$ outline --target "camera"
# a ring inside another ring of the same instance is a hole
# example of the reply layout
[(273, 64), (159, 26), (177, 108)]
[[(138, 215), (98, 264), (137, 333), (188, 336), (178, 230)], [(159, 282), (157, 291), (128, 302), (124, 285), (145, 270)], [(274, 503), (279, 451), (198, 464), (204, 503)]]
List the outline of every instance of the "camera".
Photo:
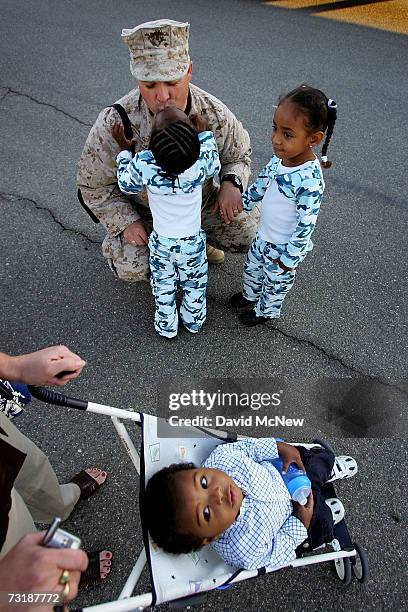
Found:
[(55, 517), (52, 522), (45, 535), (43, 539), (43, 545), (47, 547), (58, 548), (66, 548), (79, 549), (81, 546), (81, 539), (74, 535), (64, 530), (59, 528), (61, 521), (60, 517)]

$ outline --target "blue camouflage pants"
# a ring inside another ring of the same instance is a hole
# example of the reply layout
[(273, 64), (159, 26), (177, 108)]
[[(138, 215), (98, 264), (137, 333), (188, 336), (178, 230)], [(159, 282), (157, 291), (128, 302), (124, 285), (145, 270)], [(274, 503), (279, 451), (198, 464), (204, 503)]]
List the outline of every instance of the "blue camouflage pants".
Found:
[(257, 316), (269, 318), (279, 318), (282, 305), (285, 297), (295, 281), (295, 270), (285, 272), (277, 264), (273, 263), (273, 259), (278, 259), (285, 250), (286, 244), (276, 244), (262, 240), (257, 233), (251, 245), (244, 262), (243, 281), (243, 294), (246, 299), (255, 303), (254, 309)]
[(151, 275), (150, 281), (155, 301), (155, 316), (154, 325), (156, 330), (160, 335), (170, 338), (176, 336), (178, 329), (178, 315), (176, 305), (176, 293), (178, 284), (183, 288), (183, 297), (180, 309), (180, 316), (185, 327), (192, 333), (196, 333), (201, 329), (206, 317), (206, 293), (208, 273), (208, 261), (207, 263), (205, 232), (201, 230), (198, 234), (185, 238), (166, 238), (159, 235), (153, 230), (149, 238), (149, 260)]

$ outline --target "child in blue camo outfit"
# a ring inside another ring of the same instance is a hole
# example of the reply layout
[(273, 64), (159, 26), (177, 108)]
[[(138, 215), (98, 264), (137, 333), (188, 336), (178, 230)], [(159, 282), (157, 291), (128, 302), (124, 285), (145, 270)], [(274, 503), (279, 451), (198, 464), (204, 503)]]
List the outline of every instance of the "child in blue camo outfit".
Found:
[(133, 159), (130, 151), (133, 141), (125, 139), (123, 126), (117, 123), (113, 128), (113, 137), (123, 149), (117, 157), (117, 176), (120, 189), (127, 194), (134, 194), (146, 188), (153, 219), (153, 230), (148, 240), (152, 290), (155, 298), (155, 329), (162, 336), (172, 338), (178, 334), (178, 315), (176, 305), (177, 280), (183, 289), (183, 298), (180, 308), (180, 318), (189, 332), (196, 333), (201, 329), (206, 317), (206, 294), (208, 266), (205, 244), (205, 234), (201, 227), (202, 185), (206, 179), (217, 175), (221, 169), (217, 146), (213, 134), (205, 129), (205, 121), (199, 116), (187, 117), (182, 111), (174, 107), (167, 107), (155, 116), (149, 149), (137, 153)]
[(326, 132), (325, 142), (322, 148), (322, 167), (330, 167), (326, 154), (337, 116), (336, 103), (319, 90), (307, 85), (302, 85), (280, 98), (273, 120), (272, 143), (274, 154), (269, 162), (261, 171), (256, 180), (243, 195), (243, 210), (250, 212), (256, 203), (262, 201), (260, 223), (244, 264), (242, 292), (233, 295), (230, 302), (233, 307), (244, 310), (239, 317), (244, 325), (253, 326), (279, 317), (284, 298), (294, 282), (297, 266), (313, 248), (311, 236), (315, 226), (325, 185), (320, 164), (313, 151), (314, 147), (320, 144)]

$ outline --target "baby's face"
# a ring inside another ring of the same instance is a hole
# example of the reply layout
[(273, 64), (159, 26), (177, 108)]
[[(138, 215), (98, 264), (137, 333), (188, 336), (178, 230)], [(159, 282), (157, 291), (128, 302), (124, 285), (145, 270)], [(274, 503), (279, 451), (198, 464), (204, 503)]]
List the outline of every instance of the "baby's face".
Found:
[(180, 503), (180, 511), (178, 515), (179, 525), (183, 532), (194, 535), (203, 540), (203, 544), (208, 544), (227, 529), (234, 521), (239, 513), (243, 498), (243, 494), (241, 490), (226, 473), (220, 470), (211, 468), (198, 468), (189, 470), (183, 470), (174, 474), (174, 480)]

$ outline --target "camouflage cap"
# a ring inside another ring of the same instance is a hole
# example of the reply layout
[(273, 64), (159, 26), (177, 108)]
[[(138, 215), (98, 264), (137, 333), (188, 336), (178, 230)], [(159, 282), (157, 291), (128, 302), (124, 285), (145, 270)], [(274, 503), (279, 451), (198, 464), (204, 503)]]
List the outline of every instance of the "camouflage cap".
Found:
[(144, 23), (132, 29), (122, 29), (122, 38), (129, 48), (130, 52), (130, 71), (136, 79), (144, 81), (169, 81), (179, 79), (186, 74), (190, 63), (188, 40), (189, 34), (189, 24), (166, 19), (158, 20)]

